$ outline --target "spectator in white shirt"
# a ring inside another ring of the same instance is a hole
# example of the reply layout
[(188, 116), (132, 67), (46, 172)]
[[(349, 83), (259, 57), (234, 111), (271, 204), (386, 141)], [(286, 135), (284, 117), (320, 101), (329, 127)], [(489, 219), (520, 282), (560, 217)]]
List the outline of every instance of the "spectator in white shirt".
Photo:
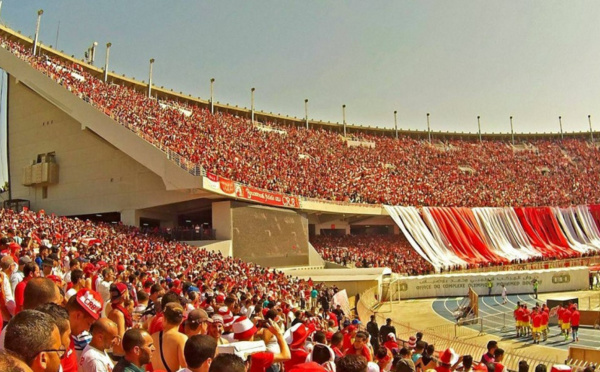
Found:
[(0, 261), (0, 269), (3, 271), (0, 273), (3, 277), (2, 283), (5, 300), (4, 306), (2, 308), (2, 315), (4, 320), (7, 321), (14, 315), (15, 305), (14, 297), (13, 292), (11, 287), (10, 278), (12, 274), (16, 270), (14, 261), (11, 256), (7, 256), (2, 257)]
[(24, 278), (23, 269), (26, 264), (32, 262), (31, 258), (27, 256), (23, 256), (19, 258), (18, 265), (18, 270), (13, 273), (10, 278), (11, 286), (14, 295), (14, 293), (15, 289), (19, 282), (20, 283)]
[(112, 321), (107, 318), (101, 318), (92, 325), (90, 331), (92, 335), (92, 340), (84, 349), (78, 363), (78, 372), (111, 372), (115, 366), (105, 350), (112, 348), (110, 347), (119, 342), (117, 325)]
[(75, 258), (69, 262), (69, 269), (65, 274), (63, 278), (64, 282), (67, 283), (71, 282), (71, 273), (74, 271), (72, 270), (81, 269), (79, 260)]
[(66, 292), (65, 297), (68, 301), (70, 297), (74, 295), (81, 289), (85, 288), (85, 276), (82, 270), (78, 269), (75, 269), (71, 274), (71, 282), (73, 283), (73, 287)]
[(114, 272), (112, 268), (105, 268), (102, 272), (102, 279), (98, 282), (96, 287), (97, 291), (101, 296), (105, 304), (110, 302), (111, 297), (110, 292), (110, 287), (114, 279)]

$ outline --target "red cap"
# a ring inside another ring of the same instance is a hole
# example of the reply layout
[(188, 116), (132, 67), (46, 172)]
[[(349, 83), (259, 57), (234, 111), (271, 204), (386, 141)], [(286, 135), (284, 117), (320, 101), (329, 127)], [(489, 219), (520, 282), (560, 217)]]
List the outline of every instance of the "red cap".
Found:
[(84, 273), (87, 274), (92, 274), (96, 272), (97, 270), (97, 268), (92, 263), (88, 263), (84, 268)]
[(308, 363), (304, 363), (296, 365), (289, 370), (289, 372), (300, 372), (304, 371), (317, 372), (322, 372), (320, 371), (326, 372), (327, 370), (322, 366), (315, 362), (306, 362)]
[(123, 283), (120, 282), (116, 283), (112, 283), (110, 287), (110, 291), (111, 301), (117, 300), (121, 298), (128, 290), (127, 286)]
[(52, 280), (55, 283), (59, 285), (62, 285), (62, 281), (61, 278), (55, 275), (50, 275), (45, 278)]
[(103, 301), (101, 296), (96, 292), (89, 289), (85, 288), (78, 291), (76, 295), (76, 301), (92, 318), (96, 320), (100, 318), (100, 315), (103, 308)]

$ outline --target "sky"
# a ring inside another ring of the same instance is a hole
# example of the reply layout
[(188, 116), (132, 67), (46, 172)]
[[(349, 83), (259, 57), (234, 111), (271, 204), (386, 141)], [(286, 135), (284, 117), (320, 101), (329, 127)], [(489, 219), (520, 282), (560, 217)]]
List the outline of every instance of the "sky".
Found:
[(600, 126), (600, 42), (600, 1), (539, 1), (397, 0), (256, 1), (60, 0), (46, 1), (3, 0), (0, 19), (4, 24), (29, 36), (34, 36), (37, 9), (44, 9), (40, 30), (40, 40), (79, 58), (94, 41), (99, 42), (95, 65), (104, 66), (106, 42), (112, 42), (109, 70), (147, 82), (149, 59), (155, 58), (153, 84), (207, 99), (210, 94), (210, 79), (215, 78), (215, 101), (250, 107), (250, 88), (255, 87), (255, 106), (257, 110), (304, 117), (304, 100), (308, 99), (309, 118), (340, 123), (345, 103), (347, 123), (394, 128), (394, 111), (398, 110), (398, 127), (425, 131), (429, 112), (432, 131), (477, 132), (477, 116), (481, 116), (481, 132), (510, 132), (510, 115), (516, 132), (559, 132), (558, 115), (562, 116), (564, 131), (589, 131), (588, 114)]

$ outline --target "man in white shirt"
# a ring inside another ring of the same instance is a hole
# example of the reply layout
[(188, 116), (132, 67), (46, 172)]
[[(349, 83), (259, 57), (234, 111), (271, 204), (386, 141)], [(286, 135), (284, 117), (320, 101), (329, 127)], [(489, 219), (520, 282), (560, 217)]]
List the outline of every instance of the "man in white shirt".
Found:
[[(0, 268), (2, 271), (0, 273), (3, 277), (2, 283), (5, 300), (5, 307), (7, 311), (5, 311), (3, 307), (2, 312), (3, 319), (6, 323), (14, 314), (15, 308), (15, 304), (14, 295), (11, 287), (10, 278), (12, 274), (16, 270), (14, 261), (11, 256), (5, 255), (0, 261)], [(9, 312), (6, 314), (4, 313)]]
[(92, 340), (84, 349), (78, 363), (78, 372), (111, 372), (115, 366), (106, 351), (114, 344), (120, 341), (118, 337), (118, 328), (116, 324), (107, 318), (101, 318), (94, 323), (91, 327)]
[(65, 297), (67, 301), (81, 289), (85, 288), (85, 277), (83, 271), (79, 269), (75, 269), (71, 274), (71, 281), (73, 285), (73, 287), (66, 292)]
[(19, 258), (18, 265), (18, 270), (12, 274), (10, 278), (11, 286), (14, 295), (14, 293), (15, 289), (19, 282), (20, 283), (24, 278), (23, 269), (26, 264), (32, 262), (31, 258), (28, 257), (28, 256), (24, 256)]
[(102, 272), (102, 278), (97, 285), (97, 291), (101, 296), (105, 304), (110, 302), (111, 297), (110, 292), (110, 287), (114, 279), (114, 272), (112, 268), (105, 268)]
[(71, 281), (71, 273), (74, 271), (72, 270), (81, 269), (80, 263), (78, 259), (73, 259), (73, 260), (69, 262), (69, 269), (65, 274), (63, 278), (63, 281), (66, 283), (70, 283)]

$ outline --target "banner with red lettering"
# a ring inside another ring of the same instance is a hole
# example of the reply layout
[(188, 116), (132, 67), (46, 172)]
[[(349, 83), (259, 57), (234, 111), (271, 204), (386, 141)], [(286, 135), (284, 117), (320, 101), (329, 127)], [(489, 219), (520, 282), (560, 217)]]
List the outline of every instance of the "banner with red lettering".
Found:
[(271, 192), (264, 190), (246, 186), (240, 185), (236, 196), (268, 205), (289, 207), (296, 208), (300, 208), (300, 203), (298, 198), (294, 196), (286, 195), (278, 193)]
[(213, 173), (207, 172), (206, 177), (208, 179), (207, 184), (206, 186), (213, 190), (218, 190), (220, 189), (219, 184), (219, 177)]
[(219, 180), (220, 188), (224, 193), (229, 194), (234, 194), (235, 189), (235, 185), (233, 181), (219, 176)]

